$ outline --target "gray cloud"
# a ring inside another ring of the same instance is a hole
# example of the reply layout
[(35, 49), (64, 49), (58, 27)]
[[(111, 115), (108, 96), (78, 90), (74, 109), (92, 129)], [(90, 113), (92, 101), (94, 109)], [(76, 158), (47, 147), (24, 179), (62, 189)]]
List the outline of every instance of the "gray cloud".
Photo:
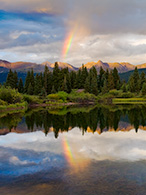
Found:
[[(0, 23), (1, 28), (0, 35), (0, 58), (5, 58), (10, 61), (24, 60), (29, 61), (40, 62), (47, 60), (52, 62), (60, 60), (71, 63), (76, 66), (78, 66), (89, 61), (98, 61), (99, 59), (110, 62), (119, 61), (127, 61), (136, 64), (145, 62), (146, 42), (146, 29), (145, 25), (146, 19), (146, 4), (145, 0), (132, 0), (128, 1), (124, 0), (102, 0), (104, 1), (94, 0), (89, 1), (85, 0), (44, 0), (40, 1), (28, 0), (18, 2), (17, 0), (12, 1), (8, 0), (0, 0), (0, 8), (8, 12), (0, 12), (1, 16)], [(74, 32), (74, 35), (71, 47), (67, 55), (66, 59), (62, 59), (62, 52), (65, 38), (69, 32)]]

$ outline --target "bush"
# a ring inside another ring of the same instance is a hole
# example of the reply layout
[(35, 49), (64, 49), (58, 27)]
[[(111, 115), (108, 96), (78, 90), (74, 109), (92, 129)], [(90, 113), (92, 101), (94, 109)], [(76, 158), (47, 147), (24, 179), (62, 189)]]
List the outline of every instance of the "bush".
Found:
[(130, 98), (134, 97), (134, 94), (130, 92), (124, 92), (126, 93), (122, 93), (121, 96), (123, 98)]
[(5, 88), (4, 87), (0, 88), (0, 99), (8, 103), (8, 104), (12, 104), (19, 103), (22, 101), (22, 95), (14, 89), (9, 88)]
[(110, 90), (109, 93), (110, 94), (116, 97), (119, 96), (121, 96), (119, 95), (123, 92), (120, 90), (112, 89), (114, 90)]
[(0, 105), (3, 106), (7, 105), (7, 102), (4, 101), (0, 99)]
[(76, 102), (91, 101), (95, 101), (96, 97), (95, 95), (89, 93), (81, 92), (79, 93), (75, 90), (74, 90), (68, 95), (68, 99), (71, 101)]
[(46, 97), (50, 100), (57, 100), (55, 101), (62, 100), (64, 102), (67, 100), (68, 96), (68, 94), (67, 93), (63, 91), (59, 91), (58, 93), (54, 94), (50, 94)]
[(66, 101), (68, 97), (68, 94), (66, 92), (62, 91), (60, 91), (59, 93), (58, 91), (59, 98), (64, 101)]
[(27, 102), (28, 104), (37, 103), (35, 104), (40, 103), (41, 103), (41, 100), (36, 96), (28, 95), (24, 94), (26, 95), (23, 95), (23, 100)]
[(48, 99), (53, 100), (59, 100), (60, 98), (58, 94), (49, 94), (47, 97)]

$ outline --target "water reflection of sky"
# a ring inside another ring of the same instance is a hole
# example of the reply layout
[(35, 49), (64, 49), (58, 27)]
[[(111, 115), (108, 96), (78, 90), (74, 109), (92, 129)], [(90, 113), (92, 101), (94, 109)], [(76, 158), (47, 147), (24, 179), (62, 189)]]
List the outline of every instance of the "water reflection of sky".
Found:
[(133, 130), (129, 132), (106, 132), (101, 135), (89, 133), (85, 133), (82, 137), (81, 132), (78, 128), (74, 128), (74, 129), (67, 133), (65, 132), (60, 135), (58, 139), (55, 139), (53, 132), (45, 136), (43, 132), (40, 131), (36, 132), (21, 134), (11, 133), (0, 137), (0, 169), (1, 175), (17, 175), (29, 174), (41, 171), (52, 169), (53, 167), (57, 168), (62, 168), (66, 166), (70, 166), (73, 168), (79, 168), (82, 163), (82, 168), (88, 165), (90, 161), (101, 161), (105, 160), (118, 161), (128, 161), (133, 162), (146, 159), (146, 133), (141, 130), (137, 133)]

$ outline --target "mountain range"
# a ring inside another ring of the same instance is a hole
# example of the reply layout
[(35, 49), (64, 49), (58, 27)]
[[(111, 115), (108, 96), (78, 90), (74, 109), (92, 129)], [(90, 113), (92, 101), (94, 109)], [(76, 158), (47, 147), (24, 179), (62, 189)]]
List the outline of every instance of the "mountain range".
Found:
[[(53, 70), (54, 66), (55, 63), (52, 63), (47, 61), (40, 64), (39, 63), (25, 62), (14, 62), (12, 63), (5, 60), (0, 60), (0, 72), (4, 71), (5, 72), (9, 70), (11, 68), (12, 70), (16, 70), (18, 72), (27, 72), (27, 71), (32, 69), (33, 67), (34, 72), (42, 72), (44, 71), (44, 67), (47, 66), (51, 72)], [(139, 70), (140, 69), (146, 68), (146, 63), (138, 65), (133, 65), (127, 62), (123, 62), (119, 63), (118, 62), (112, 63), (105, 63), (100, 60), (96, 62), (89, 62), (83, 65), (89, 70), (94, 66), (99, 73), (100, 68), (101, 66), (104, 70), (108, 69), (111, 70), (115, 68), (113, 67), (116, 67), (119, 73), (127, 72), (135, 69), (136, 66)], [(60, 69), (63, 68), (67, 68), (68, 66), (69, 71), (77, 71), (80, 67), (78, 68), (70, 64), (62, 62), (58, 62), (58, 65)]]
[[(20, 78), (21, 77), (24, 81), (27, 74), (27, 71), (33, 69), (33, 70), (35, 74), (38, 73), (43, 72), (46, 65), (48, 67), (50, 71), (54, 71), (53, 70), (55, 63), (52, 63), (47, 61), (40, 64), (39, 63), (25, 62), (14, 62), (12, 63), (5, 60), (0, 60), (0, 83), (2, 83), (6, 81), (7, 75), (9, 71), (9, 69), (16, 70), (18, 74), (18, 78)], [(101, 67), (105, 70), (110, 70), (114, 69), (115, 66), (120, 74), (121, 79), (123, 80), (123, 79), (127, 81), (129, 77), (133, 72), (136, 66), (138, 68), (140, 73), (143, 71), (146, 72), (146, 63), (138, 65), (133, 65), (127, 62), (123, 62), (119, 63), (118, 62), (112, 63), (105, 63), (100, 60), (96, 62), (89, 62), (86, 64), (83, 65), (89, 70), (94, 66), (99, 73)], [(67, 68), (70, 70), (68, 71), (77, 71), (80, 67), (78, 68), (70, 64), (62, 62), (58, 62), (58, 65), (60, 69)]]

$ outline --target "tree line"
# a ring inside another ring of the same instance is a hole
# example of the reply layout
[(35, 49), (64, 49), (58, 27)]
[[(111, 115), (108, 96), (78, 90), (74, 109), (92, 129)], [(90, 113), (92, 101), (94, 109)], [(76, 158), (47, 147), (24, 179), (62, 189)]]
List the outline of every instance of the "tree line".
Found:
[(136, 66), (133, 73), (130, 77), (128, 83), (120, 80), (119, 74), (116, 68), (109, 71), (107, 68), (106, 72), (101, 66), (99, 74), (94, 66), (88, 71), (86, 67), (82, 66), (77, 72), (73, 71), (69, 71), (68, 68), (60, 69), (56, 61), (53, 71), (49, 71), (48, 67), (46, 65), (43, 73), (38, 73), (34, 76), (33, 69), (27, 72), (27, 74), (24, 84), (21, 78), (18, 81), (18, 76), (16, 71), (13, 72), (10, 68), (5, 85), (6, 87), (8, 86), (12, 88), (18, 89), (19, 93), (25, 93), (31, 95), (45, 95), (58, 92), (59, 91), (64, 91), (70, 93), (72, 89), (85, 89), (86, 92), (92, 93), (96, 95), (108, 93), (111, 89), (121, 90), (125, 92), (129, 91), (133, 93), (142, 93), (142, 95), (146, 95), (146, 79), (145, 74), (143, 71), (140, 76)]

